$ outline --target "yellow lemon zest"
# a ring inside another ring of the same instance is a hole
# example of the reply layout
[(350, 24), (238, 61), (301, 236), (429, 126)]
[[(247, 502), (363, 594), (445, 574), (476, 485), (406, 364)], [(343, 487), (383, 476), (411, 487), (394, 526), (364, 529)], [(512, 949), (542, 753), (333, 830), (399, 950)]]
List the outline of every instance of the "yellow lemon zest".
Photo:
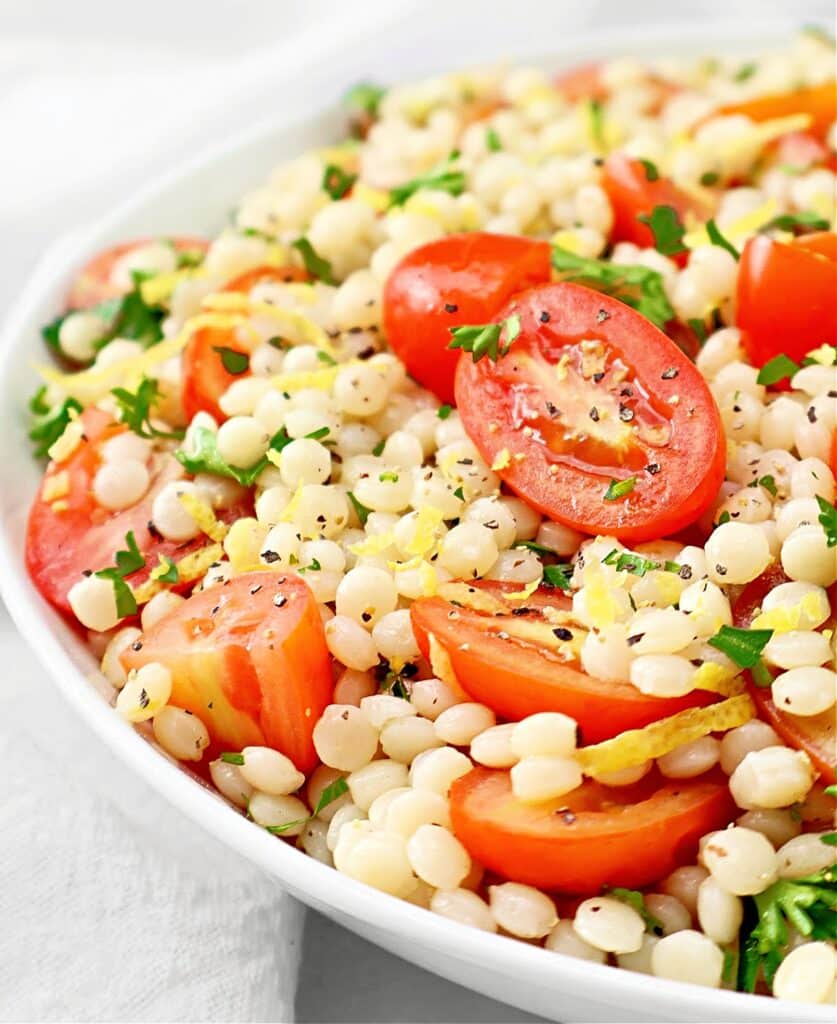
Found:
[[(178, 571), (179, 582), (191, 582), (204, 576), (211, 565), (223, 557), (224, 552), (221, 544), (213, 543), (191, 553), (175, 563)], [(154, 579), (150, 578), (133, 591), (135, 599), (138, 605), (145, 604), (157, 593), (165, 589), (165, 585)]]
[(228, 526), (217, 519), (209, 504), (190, 492), (178, 495), (178, 500), (202, 531), (211, 539), (217, 542), (222, 541), (228, 532)]

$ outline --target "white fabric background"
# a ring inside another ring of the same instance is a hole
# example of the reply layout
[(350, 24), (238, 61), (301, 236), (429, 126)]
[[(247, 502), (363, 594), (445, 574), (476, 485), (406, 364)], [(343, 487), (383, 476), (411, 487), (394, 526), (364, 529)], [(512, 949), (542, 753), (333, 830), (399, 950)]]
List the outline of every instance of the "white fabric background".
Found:
[[(303, 911), (262, 874), (201, 833), (121, 766), (76, 719), (50, 686), (0, 610), (0, 766), (0, 1020), (483, 1021), (534, 1019), (435, 978), (358, 939), (317, 915), (309, 914), (303, 938)], [(347, 80), (375, 76), (376, 62), (424, 45), (432, 61), (432, 41), (451, 10), (470, 13), (477, 33), (490, 22), (496, 36), (526, 47), (525, 3), (518, 2), (510, 24), (507, 3), (299, 0), (148, 0), (133, 4), (98, 0), (0, 0), (0, 312), (14, 297), (16, 287), (56, 237), (79, 226), (172, 162), (286, 103), (303, 104), (312, 82), (328, 80), (329, 54), (362, 54)], [(831, 4), (741, 0), (731, 12), (722, 1), (664, 5), (646, 0), (561, 3), (545, 0), (567, 30), (654, 22), (795, 14), (800, 23), (834, 21)]]

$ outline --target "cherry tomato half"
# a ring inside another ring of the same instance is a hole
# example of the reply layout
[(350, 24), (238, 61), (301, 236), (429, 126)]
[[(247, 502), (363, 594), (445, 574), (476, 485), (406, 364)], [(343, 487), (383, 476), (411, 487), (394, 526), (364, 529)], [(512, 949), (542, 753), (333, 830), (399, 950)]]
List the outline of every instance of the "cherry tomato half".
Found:
[(837, 259), (837, 235), (824, 232), (798, 238), (790, 245), (761, 235), (750, 238), (745, 245), (740, 260), (737, 288), (737, 321), (742, 333), (742, 340), (750, 360), (758, 367), (782, 353), (798, 362), (810, 351), (825, 343), (837, 344)]
[[(508, 613), (490, 614), (454, 605), (441, 597), (420, 598), (411, 605), (411, 622), (424, 657), (429, 656), (429, 633), (433, 635), (448, 654), (456, 679), (472, 699), (485, 704), (506, 720), (518, 720), (542, 711), (559, 711), (576, 719), (585, 744), (600, 742), (629, 729), (639, 728), (685, 709), (710, 703), (715, 698), (700, 690), (680, 698), (657, 698), (642, 694), (631, 683), (607, 681), (591, 677), (582, 670), (571, 646), (558, 641), (555, 624), (543, 615), (544, 606), (566, 613), (572, 604), (561, 591), (543, 588), (525, 600), (508, 599)], [(474, 588), (498, 597), (519, 587), (482, 582)], [(573, 634), (572, 621), (562, 627)]]
[(737, 813), (725, 778), (714, 773), (695, 780), (666, 781), (653, 773), (634, 786), (611, 788), (589, 780), (562, 798), (538, 805), (524, 804), (513, 796), (508, 772), (477, 768), (453, 782), (449, 796), (453, 831), (474, 859), (502, 877), (550, 891), (595, 895), (605, 886), (639, 887), (654, 883), (680, 865), (693, 862), (699, 839), (708, 832), (725, 827)]
[[(182, 400), (186, 415), (190, 419), (199, 411), (208, 412), (219, 422), (227, 418), (218, 404), (221, 397), (232, 383), (241, 377), (249, 376), (249, 369), (238, 375), (231, 374), (225, 366), (218, 348), (249, 354), (249, 346), (231, 330), (211, 327), (198, 330), (189, 340), (183, 352), (183, 385)], [(263, 281), (282, 283), (308, 281), (310, 276), (303, 270), (295, 267), (260, 267), (246, 272), (229, 282), (222, 290), (234, 292), (249, 292), (253, 286)]]
[(697, 519), (713, 500), (724, 478), (725, 444), (719, 413), (704, 379), (676, 345), (644, 317), (617, 300), (579, 285), (563, 282), (536, 287), (509, 302), (496, 321), (519, 317), (521, 331), (506, 355), (476, 362), (463, 355), (456, 376), (456, 400), (466, 431), (506, 484), (543, 514), (583, 532), (613, 535), (625, 541), (644, 541), (671, 534)]
[[(111, 274), (117, 262), (130, 252), (148, 244), (152, 239), (140, 239), (119, 244), (101, 251), (87, 263), (73, 283), (67, 298), (67, 309), (88, 308), (106, 300), (120, 296), (125, 291), (111, 280)], [(176, 251), (181, 252), (194, 250), (205, 252), (209, 246), (208, 241), (200, 237), (180, 236), (169, 239)]]
[[(750, 679), (750, 692), (758, 708), (760, 717), (766, 720), (788, 744), (807, 753), (825, 783), (837, 782), (837, 727), (833, 709), (815, 716), (794, 716), (781, 711), (773, 701), (770, 687), (757, 687)], [(745, 587), (734, 606), (733, 613), (735, 625), (739, 628), (749, 628), (752, 621), (760, 611), (763, 598), (772, 588), (789, 581), (780, 568), (772, 567)], [(835, 628), (837, 622), (833, 614), (831, 622), (825, 624), (823, 628)]]
[(812, 119), (806, 130), (819, 139), (824, 139), (830, 127), (837, 117), (837, 84), (833, 79), (820, 85), (780, 94), (759, 97), (723, 106), (717, 113), (725, 115), (741, 114), (757, 122), (792, 116), (801, 113), (808, 114)]
[(128, 671), (153, 661), (162, 663), (173, 673), (172, 705), (190, 710), (206, 724), (216, 748), (238, 750), (248, 745), (266, 745), (281, 751), (305, 774), (319, 762), (312, 741), (313, 729), (332, 696), (333, 680), (323, 627), (314, 595), (298, 575), (256, 571), (236, 577), (226, 585), (194, 594), (143, 634), (139, 644), (128, 649), (121, 658)]
[(451, 328), (468, 324), (482, 324), (490, 321), (509, 298), (530, 286), (548, 281), (551, 275), (549, 243), (521, 237), (475, 232), (448, 236), (413, 250), (394, 268), (385, 285), (383, 304), (383, 324), (388, 341), (411, 375), (446, 403), (454, 400), (454, 378), (459, 352), (448, 349)]

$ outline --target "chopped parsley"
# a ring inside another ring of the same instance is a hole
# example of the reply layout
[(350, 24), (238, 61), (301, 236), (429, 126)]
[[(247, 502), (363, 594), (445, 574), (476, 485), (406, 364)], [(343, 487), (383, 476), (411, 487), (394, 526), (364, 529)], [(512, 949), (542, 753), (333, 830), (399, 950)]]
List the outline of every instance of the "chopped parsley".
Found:
[[(485, 356), (496, 362), (500, 356), (506, 355), (520, 332), (520, 316), (515, 314), (501, 322), (482, 325), (463, 325), (449, 329), (453, 339), (448, 345), (448, 349), (458, 349), (472, 354), (473, 362), (477, 362)], [(500, 338), (505, 331), (505, 339), (501, 345)]]
[(816, 231), (829, 230), (829, 221), (812, 211), (803, 211), (793, 214), (785, 214), (777, 216), (762, 227), (760, 231), (764, 232), (775, 229), (791, 232)]
[(396, 483), (399, 479), (399, 475), (393, 471), (387, 471), (383, 472), (379, 474), (379, 482), (387, 482)]
[(390, 205), (395, 206), (403, 205), (412, 195), (423, 189), (429, 189), (446, 192), (453, 196), (460, 196), (465, 189), (466, 181), (464, 172), (451, 166), (455, 157), (453, 153), (446, 161), (424, 174), (416, 177), (390, 190)]
[[(161, 308), (148, 305), (143, 299), (136, 280), (135, 288), (124, 296), (106, 300), (86, 310), (103, 320), (103, 334), (93, 347), (98, 351), (116, 337), (125, 338), (136, 341), (146, 348), (158, 343), (163, 338), (161, 324), (164, 314)], [(59, 341), (60, 327), (68, 317), (74, 315), (72, 311), (56, 318), (42, 328), (42, 335), (47, 344), (56, 351), (63, 354)]]
[(290, 244), (295, 249), (301, 254), (305, 268), (313, 277), (330, 285), (336, 285), (330, 262), (319, 255), (306, 237), (302, 236)]
[(349, 191), (357, 180), (358, 175), (346, 173), (340, 166), (330, 163), (325, 169), (321, 187), (335, 201), (343, 198)]
[(646, 214), (639, 215), (636, 219), (645, 224), (650, 228), (654, 237), (655, 248), (662, 254), (668, 256), (674, 255), (688, 250), (683, 241), (685, 229), (675, 208), (669, 205), (659, 205), (654, 207), (650, 215)]
[(360, 82), (349, 89), (343, 96), (343, 106), (352, 114), (364, 114), (370, 117), (377, 117), (380, 102), (386, 93), (386, 89), (373, 83), (365, 82)]
[(818, 519), (824, 530), (826, 535), (828, 547), (832, 547), (837, 546), (837, 508), (819, 495), (816, 498), (820, 511)]
[(245, 761), (244, 757), (241, 753), (233, 752), (224, 752), (220, 754), (220, 760), (223, 762), (235, 765), (243, 765)]
[(438, 418), (442, 420), (446, 420), (450, 415), (452, 411), (452, 406), (449, 404), (443, 404), (438, 408), (437, 413)]
[(454, 496), (460, 500), (465, 500), (464, 491), (462, 486), (460, 484), (453, 492)]
[(771, 358), (760, 370), (757, 379), (758, 384), (766, 386), (772, 385), (786, 378), (792, 378), (801, 367), (783, 353)]
[(609, 484), (607, 490), (604, 495), (604, 501), (613, 502), (618, 500), (632, 492), (636, 484), (637, 476), (631, 476), (619, 481), (612, 478)]
[(486, 149), (491, 152), (498, 152), (502, 150), (502, 143), (498, 133), (494, 128), (490, 127), (486, 129), (485, 140)]
[(386, 441), (382, 439), (372, 448), (372, 455), (377, 457), (381, 455), (384, 449)]
[(96, 572), (95, 577), (110, 580), (113, 586), (117, 612), (121, 619), (137, 613), (137, 603), (130, 586), (126, 583), (124, 578), (144, 567), (146, 561), (138, 548), (133, 531), (129, 531), (126, 536), (126, 549), (116, 551), (114, 558), (116, 563), (115, 567), (109, 567)]
[[(234, 467), (224, 460), (219, 451), (215, 432), (205, 427), (197, 427), (192, 433), (192, 452), (181, 449), (174, 451), (174, 455), (190, 474), (207, 473), (234, 479), (243, 486), (250, 487), (271, 462), (266, 454), (249, 467), (245, 468)], [(271, 439), (268, 450), (279, 452), (292, 441), (283, 426)]]
[(775, 498), (777, 495), (778, 491), (775, 479), (770, 473), (752, 481), (747, 487), (754, 487), (761, 486), (766, 490)]
[(599, 99), (593, 98), (588, 101), (587, 112), (588, 110), (590, 133), (594, 143), (599, 149), (604, 149), (606, 145), (605, 139), (604, 110), (602, 103)]
[(117, 401), (117, 419), (140, 437), (149, 438), (157, 437), (179, 439), (183, 437), (183, 430), (160, 431), (151, 424), (152, 409), (159, 398), (159, 387), (157, 381), (147, 377), (143, 377), (134, 393), (122, 387), (113, 389), (111, 393)]
[(662, 923), (648, 910), (643, 892), (620, 887), (614, 887), (606, 891), (606, 895), (626, 904), (636, 911), (644, 921), (647, 932), (660, 936), (663, 932)]
[(733, 256), (737, 262), (740, 258), (740, 253), (722, 233), (718, 227), (714, 219), (710, 219), (706, 225), (707, 234), (712, 244), (724, 249)]
[(351, 491), (347, 491), (347, 495), (362, 525), (365, 525), (371, 510), (362, 504)]
[(35, 456), (39, 458), (46, 457), (53, 444), (61, 437), (70, 421), (83, 410), (81, 405), (75, 398), (67, 398), (51, 409), (44, 400), (45, 388), (41, 388), (30, 401), (30, 409), (39, 414), (29, 431), (29, 437), (35, 444)]
[(680, 575), (689, 566), (682, 566), (675, 562), (667, 560), (662, 562), (646, 558), (636, 553), (626, 551), (620, 552), (615, 548), (602, 559), (603, 564), (615, 566), (617, 571), (623, 571), (641, 577), (645, 576), (649, 571), (664, 571)]
[(327, 352), (319, 348), (316, 352), (316, 358), (326, 366), (334, 366), (338, 365), (336, 360)]
[[(285, 833), (291, 829), (305, 824), (314, 818), (324, 809), (348, 791), (348, 783), (344, 777), (340, 777), (328, 786), (324, 788), (312, 813), (309, 817), (292, 821), (276, 826), (267, 826), (266, 831), (278, 836)], [(241, 761), (231, 763), (244, 763), (243, 757)]]
[(755, 62), (748, 62), (740, 66), (733, 75), (733, 80), (737, 82), (744, 82), (748, 80), (754, 75), (757, 70), (758, 66)]
[(659, 172), (655, 163), (646, 159), (640, 159), (639, 161), (645, 171), (647, 182), (653, 182), (659, 179)]
[(213, 350), (219, 354), (222, 363), (225, 370), (232, 375), (240, 375), (245, 373), (249, 370), (250, 362), (248, 354), (225, 346), (213, 346)]
[(167, 564), (167, 568), (162, 572), (155, 572), (155, 579), (161, 582), (175, 584), (179, 582), (179, 572), (177, 564), (171, 558), (164, 556), (160, 556), (160, 568)]
[(553, 556), (557, 554), (554, 550), (530, 540), (516, 542), (513, 547), (520, 549), (526, 549), (534, 552), (540, 555)]
[(543, 576), (543, 584), (548, 587), (569, 591), (571, 587), (570, 577), (572, 573), (572, 565), (564, 564), (566, 565), (550, 565), (544, 567)]
[(701, 175), (699, 180), (701, 185), (705, 187), (710, 187), (716, 185), (720, 179), (719, 173), (714, 171), (708, 171)]
[(773, 629), (763, 629), (757, 630), (737, 628), (726, 625), (722, 625), (720, 629), (713, 637), (709, 638), (708, 643), (723, 653), (740, 668), (752, 668), (758, 664), (763, 650), (773, 634)]
[(657, 326), (661, 328), (676, 315), (666, 295), (662, 275), (658, 272), (640, 265), (621, 265), (595, 259), (586, 259), (557, 246), (552, 246), (552, 265), (564, 280), (581, 284), (618, 299), (636, 310)]

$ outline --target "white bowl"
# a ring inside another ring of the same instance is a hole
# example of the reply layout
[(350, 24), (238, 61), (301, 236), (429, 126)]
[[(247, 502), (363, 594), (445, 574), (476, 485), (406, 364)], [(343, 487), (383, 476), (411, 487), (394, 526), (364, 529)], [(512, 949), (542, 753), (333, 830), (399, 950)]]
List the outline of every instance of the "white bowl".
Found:
[[(287, 115), (205, 155), (157, 182), (107, 217), (51, 265), (36, 273), (9, 316), (0, 346), (0, 437), (4, 438), (0, 472), (0, 591), (15, 622), (71, 706), (127, 764), (201, 827), (273, 875), (291, 894), (371, 941), (453, 981), (523, 1009), (554, 1019), (596, 1021), (831, 1021), (829, 1009), (678, 984), (562, 956), (529, 945), (465, 927), (368, 888), (311, 859), (250, 822), (163, 757), (109, 708), (95, 661), (77, 635), (43, 602), (24, 572), (23, 551), (26, 516), (42, 470), (31, 457), (26, 434), (26, 400), (37, 385), (31, 357), (42, 354), (38, 328), (57, 312), (76, 267), (102, 245), (145, 234), (217, 232), (228, 209), (281, 159), (337, 138), (344, 121), (334, 107), (296, 120)], [(547, 64), (558, 66), (630, 51), (648, 55), (694, 47), (705, 50), (753, 47), (781, 39), (789, 26), (760, 31), (757, 40), (740, 26), (716, 26), (707, 30), (647, 30), (562, 41)], [(347, 64), (344, 56), (344, 80), (362, 76), (364, 66)], [(392, 78), (425, 71), (399, 63)], [(497, 54), (497, 31), (478, 56)], [(443, 70), (447, 53), (436, 51), (435, 64)], [(475, 44), (469, 48), (468, 59), (475, 60)], [(463, 58), (451, 51), (450, 64)]]

